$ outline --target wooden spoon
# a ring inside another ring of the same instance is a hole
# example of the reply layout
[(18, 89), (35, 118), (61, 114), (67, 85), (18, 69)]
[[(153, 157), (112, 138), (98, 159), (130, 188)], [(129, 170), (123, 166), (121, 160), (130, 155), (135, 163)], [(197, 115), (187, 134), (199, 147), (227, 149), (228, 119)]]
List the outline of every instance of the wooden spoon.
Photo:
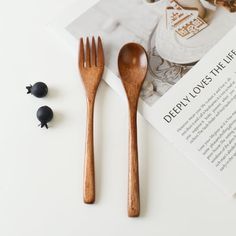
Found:
[(128, 43), (122, 47), (119, 53), (118, 60), (118, 66), (122, 82), (127, 96), (129, 108), (130, 121), (129, 142), (129, 163), (128, 186), (128, 217), (135, 217), (139, 216), (140, 212), (139, 182), (138, 159), (137, 131), (137, 124), (136, 122), (138, 101), (143, 82), (146, 76), (148, 64), (147, 55), (144, 48), (140, 45), (135, 43)]

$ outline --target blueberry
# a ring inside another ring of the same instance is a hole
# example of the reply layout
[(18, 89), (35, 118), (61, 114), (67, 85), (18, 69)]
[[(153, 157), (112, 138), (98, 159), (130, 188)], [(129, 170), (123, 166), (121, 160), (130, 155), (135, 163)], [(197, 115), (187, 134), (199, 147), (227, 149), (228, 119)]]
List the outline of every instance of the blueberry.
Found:
[(53, 112), (51, 108), (47, 106), (43, 106), (39, 108), (37, 112), (37, 117), (40, 122), (41, 122), (40, 125), (42, 129), (45, 126), (48, 130), (48, 126), (47, 123), (51, 121), (53, 117)]
[(26, 87), (27, 91), (28, 90), (27, 94), (31, 94), (30, 93), (36, 97), (41, 98), (46, 96), (48, 92), (48, 88), (46, 84), (42, 82), (39, 82), (35, 83), (32, 87), (32, 85)]

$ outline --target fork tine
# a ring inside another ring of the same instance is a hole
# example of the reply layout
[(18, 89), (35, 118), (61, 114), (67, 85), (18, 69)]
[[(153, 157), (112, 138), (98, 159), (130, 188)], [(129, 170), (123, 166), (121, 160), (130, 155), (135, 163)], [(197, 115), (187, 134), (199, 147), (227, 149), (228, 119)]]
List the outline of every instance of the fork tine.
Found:
[(97, 65), (100, 66), (104, 66), (104, 55), (102, 41), (99, 35), (98, 40), (98, 60)]
[(91, 67), (90, 56), (90, 46), (89, 39), (87, 36), (86, 43), (86, 65), (87, 69), (89, 67)]
[(80, 42), (79, 57), (79, 67), (82, 68), (84, 67), (84, 47), (83, 38), (80, 38)]
[(96, 49), (95, 40), (93, 36), (92, 38), (92, 59), (91, 64), (92, 66), (96, 66)]

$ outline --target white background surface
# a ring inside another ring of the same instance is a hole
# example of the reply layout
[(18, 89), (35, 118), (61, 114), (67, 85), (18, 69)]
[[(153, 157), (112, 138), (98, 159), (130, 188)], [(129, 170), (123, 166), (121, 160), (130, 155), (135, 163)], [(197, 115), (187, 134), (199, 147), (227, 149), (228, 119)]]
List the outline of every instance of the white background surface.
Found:
[[(76, 66), (76, 59), (71, 56), (66, 45), (45, 29), (45, 25), (52, 20), (67, 6), (75, 0), (43, 0), (39, 1), (21, 0), (0, 1), (0, 77), (1, 81), (0, 150), (0, 236), (74, 236), (78, 235), (89, 236), (95, 235), (114, 236), (127, 234), (139, 236), (147, 235), (174, 236), (223, 236), (235, 236), (236, 200), (223, 194), (191, 163), (177, 151), (140, 117), (138, 121), (139, 137), (140, 172), (142, 207), (141, 218), (133, 219), (128, 218), (126, 210), (127, 198), (127, 152), (128, 120), (126, 103), (104, 84), (100, 86), (96, 102), (95, 135), (97, 202), (93, 206), (84, 205), (82, 201), (82, 176), (86, 110), (83, 88), (79, 78)], [(41, 105), (50, 105), (56, 114), (49, 130), (39, 128), (35, 113)], [(49, 96), (40, 100), (26, 93), (25, 86), (36, 81), (45, 81), (49, 87)], [(85, 10), (94, 4), (95, 0), (81, 1), (81, 7)]]

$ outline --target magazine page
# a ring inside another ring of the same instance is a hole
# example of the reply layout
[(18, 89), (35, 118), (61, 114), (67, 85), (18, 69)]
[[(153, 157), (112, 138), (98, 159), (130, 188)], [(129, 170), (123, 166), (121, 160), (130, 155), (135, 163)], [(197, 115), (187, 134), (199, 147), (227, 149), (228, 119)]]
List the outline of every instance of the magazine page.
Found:
[(231, 31), (178, 83), (158, 101), (157, 105), (158, 113), (156, 116), (157, 127), (160, 132), (178, 148), (197, 164), (210, 178), (226, 192), (232, 195), (236, 192), (236, 131), (236, 49), (235, 45), (236, 39), (236, 27)]
[[(65, 38), (75, 56), (78, 51), (78, 42), (81, 37), (101, 35), (103, 42), (107, 69), (103, 79), (120, 95), (124, 97), (124, 90), (119, 77), (117, 62), (118, 53), (122, 46), (129, 42), (135, 42), (141, 44), (147, 51), (149, 63), (148, 73), (141, 92), (141, 98), (139, 102), (139, 111), (148, 122), (198, 165), (212, 179), (226, 191), (233, 195), (236, 186), (232, 173), (236, 168), (232, 157), (235, 152), (233, 148), (231, 154), (227, 154), (233, 144), (234, 136), (227, 136), (228, 131), (233, 131), (233, 120), (235, 116), (232, 109), (235, 105), (233, 88), (235, 77), (233, 68), (234, 64), (235, 49), (233, 43), (236, 39), (236, 33), (233, 29), (236, 24), (236, 6), (235, 1), (185, 0), (115, 0), (100, 0), (97, 4), (81, 15), (79, 3), (68, 9), (52, 26), (60, 36)], [(223, 131), (228, 128), (227, 132), (223, 133), (228, 137), (222, 136), (220, 129), (221, 125)], [(231, 146), (226, 146), (223, 151), (223, 140)], [(214, 144), (213, 137), (217, 138)]]

